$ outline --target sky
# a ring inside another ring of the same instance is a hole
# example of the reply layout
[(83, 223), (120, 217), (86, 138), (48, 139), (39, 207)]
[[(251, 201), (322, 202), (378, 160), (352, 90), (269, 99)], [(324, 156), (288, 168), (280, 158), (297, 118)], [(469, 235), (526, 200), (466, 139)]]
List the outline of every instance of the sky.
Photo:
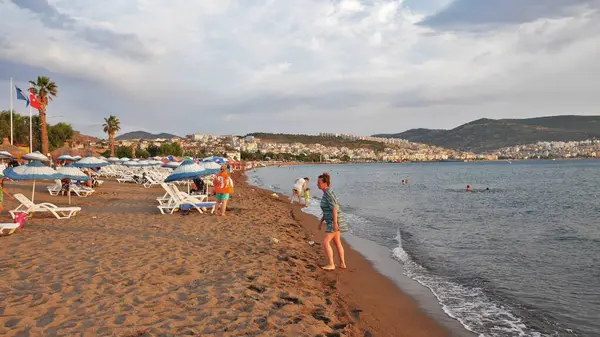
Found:
[[(112, 114), (120, 118), (122, 133), (132, 131), (167, 132), (182, 136), (198, 132), (218, 135), (257, 132), (305, 133), (342, 132), (363, 135), (400, 132), (413, 128), (451, 128), (479, 118), (520, 118), (567, 114), (592, 115), (600, 113), (600, 96), (597, 83), (600, 73), (600, 0), (211, 0), (201, 1), (167, 0), (0, 0), (0, 89), (0, 109), (9, 109), (10, 77), (21, 88), (38, 75), (50, 77), (59, 87), (59, 95), (48, 107), (49, 123), (67, 122), (86, 135), (102, 136), (102, 119)], [(26, 114), (22, 101), (15, 101), (15, 110)]]

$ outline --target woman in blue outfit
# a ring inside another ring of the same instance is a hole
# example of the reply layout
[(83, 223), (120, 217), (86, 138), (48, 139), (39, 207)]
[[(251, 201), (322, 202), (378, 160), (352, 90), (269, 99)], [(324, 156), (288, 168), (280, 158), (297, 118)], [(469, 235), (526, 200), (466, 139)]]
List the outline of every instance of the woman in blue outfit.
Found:
[(317, 187), (323, 191), (323, 195), (320, 206), (323, 214), (323, 216), (319, 224), (319, 229), (320, 231), (324, 222), (325, 224), (325, 236), (323, 242), (323, 246), (328, 260), (328, 264), (320, 268), (330, 271), (335, 269), (333, 250), (330, 244), (333, 240), (337, 250), (340, 262), (340, 268), (345, 269), (346, 265), (344, 255), (344, 251), (341, 240), (341, 232), (346, 232), (348, 229), (346, 225), (340, 209), (339, 202), (334, 192), (330, 189), (331, 179), (328, 173), (324, 173), (318, 177)]

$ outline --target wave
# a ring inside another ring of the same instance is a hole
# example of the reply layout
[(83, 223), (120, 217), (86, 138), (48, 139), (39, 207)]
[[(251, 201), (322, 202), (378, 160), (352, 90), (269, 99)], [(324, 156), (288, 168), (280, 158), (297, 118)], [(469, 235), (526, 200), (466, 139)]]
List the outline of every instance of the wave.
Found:
[(520, 318), (514, 315), (509, 307), (495, 302), (486, 294), (482, 288), (464, 286), (440, 276), (434, 275), (413, 260), (408, 253), (402, 248), (402, 236), (398, 227), (396, 238), (398, 245), (392, 251), (392, 256), (403, 264), (405, 275), (426, 287), (432, 292), (447, 315), (459, 321), (465, 328), (482, 336), (498, 337), (511, 336), (528, 336), (537, 337), (548, 336), (527, 327)]

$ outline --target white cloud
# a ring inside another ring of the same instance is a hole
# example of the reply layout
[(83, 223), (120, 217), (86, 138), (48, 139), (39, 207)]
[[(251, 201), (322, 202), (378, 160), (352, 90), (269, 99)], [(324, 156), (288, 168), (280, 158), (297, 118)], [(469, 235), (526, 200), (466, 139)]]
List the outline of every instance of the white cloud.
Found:
[[(411, 0), (335, 1), (308, 0), (300, 2), (278, 0), (174, 1), (142, 0), (127, 2), (112, 0), (91, 3), (83, 0), (56, 0), (50, 2), (59, 13), (73, 22), (68, 29), (41, 19), (40, 15), (6, 1), (0, 4), (3, 19), (0, 23), (0, 75), (5, 78), (22, 75), (2, 72), (1, 62), (47, 70), (51, 77), (60, 78), (60, 96), (52, 105), (76, 125), (90, 119), (99, 120), (108, 113), (120, 115), (122, 123), (144, 127), (150, 131), (234, 133), (252, 132), (257, 130), (291, 132), (347, 131), (362, 134), (397, 131), (412, 127), (449, 127), (480, 117), (513, 117), (567, 113), (595, 113), (600, 100), (594, 93), (596, 87), (592, 73), (599, 70), (597, 59), (600, 52), (600, 14), (589, 6), (572, 9), (558, 17), (536, 19), (525, 23), (499, 26), (483, 31), (435, 31), (418, 23), (450, 3), (446, 0), (430, 0), (418, 6)], [(89, 91), (94, 85), (104, 87), (102, 98)], [(81, 79), (84, 83), (71, 83), (72, 79)], [(0, 96), (0, 105), (9, 99)], [(79, 98), (88, 92), (90, 96), (84, 100)], [(329, 122), (319, 127), (318, 120)], [(142, 48), (138, 54), (131, 48)]]

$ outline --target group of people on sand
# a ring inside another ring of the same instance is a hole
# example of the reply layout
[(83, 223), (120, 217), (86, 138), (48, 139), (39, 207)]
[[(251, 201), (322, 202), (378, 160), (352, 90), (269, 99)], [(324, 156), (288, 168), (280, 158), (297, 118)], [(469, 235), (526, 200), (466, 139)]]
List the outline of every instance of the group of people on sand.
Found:
[[(328, 173), (324, 173), (317, 178), (317, 186), (323, 193), (320, 204), (323, 215), (319, 222), (318, 230), (322, 230), (324, 223), (325, 227), (325, 233), (322, 244), (328, 261), (327, 265), (320, 267), (325, 270), (331, 271), (336, 269), (333, 250), (331, 246), (332, 241), (336, 248), (340, 262), (339, 266), (342, 270), (346, 268), (344, 250), (341, 239), (341, 233), (349, 230), (344, 220), (344, 217), (341, 211), (339, 201), (335, 193), (331, 188), (331, 178)], [(306, 187), (310, 179), (307, 177), (296, 179), (293, 188), (290, 203), (294, 203), (294, 198), (297, 197), (298, 201), (302, 206), (302, 197), (304, 196), (304, 206), (308, 205), (310, 198), (310, 189)]]

